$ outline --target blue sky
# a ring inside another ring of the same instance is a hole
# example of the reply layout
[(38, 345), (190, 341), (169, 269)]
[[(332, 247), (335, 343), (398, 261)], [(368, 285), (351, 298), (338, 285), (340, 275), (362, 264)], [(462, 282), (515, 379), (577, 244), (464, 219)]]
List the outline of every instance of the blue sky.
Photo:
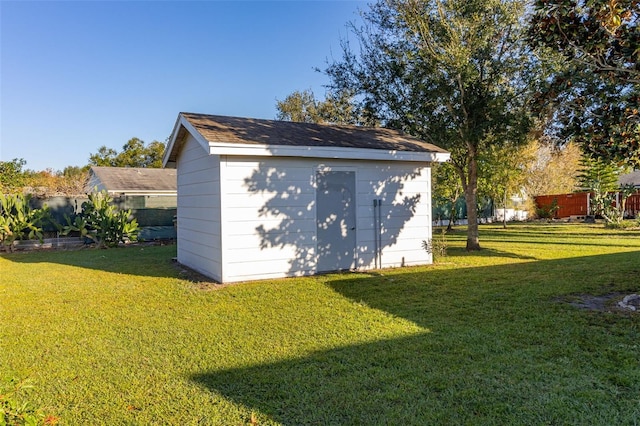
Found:
[(318, 98), (322, 98), (328, 78), (313, 68), (324, 68), (327, 59), (341, 57), (340, 40), (349, 36), (347, 22), (358, 20), (358, 11), (368, 8), (365, 1), (195, 1), (0, 1), (0, 161), (24, 157), (27, 169), (40, 170), (50, 168), (61, 171), (67, 165), (80, 166), (87, 164), (89, 155), (103, 145), (118, 150), (133, 136), (148, 142), (153, 140), (166, 141), (180, 111), (272, 119), (276, 116), (275, 103), (296, 90), (312, 89)]

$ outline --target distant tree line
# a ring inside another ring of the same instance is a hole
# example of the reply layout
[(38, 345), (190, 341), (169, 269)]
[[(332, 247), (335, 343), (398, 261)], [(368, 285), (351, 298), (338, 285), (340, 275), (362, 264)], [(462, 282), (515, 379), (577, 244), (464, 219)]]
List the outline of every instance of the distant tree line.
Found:
[(25, 168), (27, 162), (20, 157), (9, 161), (0, 161), (0, 193), (7, 194), (28, 193), (40, 196), (65, 195), (75, 195), (84, 193), (90, 166), (120, 167), (160, 168), (165, 147), (164, 143), (156, 141), (146, 144), (141, 140), (134, 137), (125, 143), (120, 152), (102, 145), (95, 154), (90, 154), (88, 164), (83, 166), (68, 166), (60, 171), (49, 169), (38, 171)]

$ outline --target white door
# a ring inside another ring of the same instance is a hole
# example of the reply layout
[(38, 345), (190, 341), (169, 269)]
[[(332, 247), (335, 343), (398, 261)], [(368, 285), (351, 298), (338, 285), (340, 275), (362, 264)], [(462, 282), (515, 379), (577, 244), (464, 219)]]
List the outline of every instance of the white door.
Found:
[(355, 171), (318, 171), (316, 177), (317, 189), (316, 193), (318, 272), (352, 269), (355, 265), (356, 247), (356, 210)]

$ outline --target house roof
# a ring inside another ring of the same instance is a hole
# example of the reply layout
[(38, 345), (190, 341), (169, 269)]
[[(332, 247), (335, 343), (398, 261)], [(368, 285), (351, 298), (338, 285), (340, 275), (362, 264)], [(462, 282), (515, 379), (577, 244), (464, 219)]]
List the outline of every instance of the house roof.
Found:
[(624, 185), (631, 184), (635, 186), (636, 187), (640, 187), (640, 170), (635, 170), (633, 172), (619, 176), (618, 182), (620, 186)]
[[(210, 153), (228, 154), (239, 153), (238, 147), (249, 148), (242, 151), (250, 155), (272, 155), (343, 158), (345, 150), (356, 150), (360, 151), (354, 158), (362, 155), (361, 150), (377, 151), (374, 157), (387, 156), (410, 160), (412, 156), (406, 154), (429, 154), (430, 161), (445, 161), (448, 157), (447, 151), (434, 145), (395, 130), (379, 128), (339, 125), (329, 125), (200, 114), (192, 113), (180, 113), (166, 152), (164, 160), (165, 165), (174, 163), (181, 143), (189, 131), (205, 149), (209, 148)], [(425, 155), (418, 156), (424, 160)]]
[(94, 186), (97, 184), (96, 179), (106, 189), (110, 192), (166, 192), (177, 191), (177, 184), (176, 171), (171, 169), (149, 168), (107, 167), (92, 166), (90, 170), (91, 176), (90, 181), (90, 185)]

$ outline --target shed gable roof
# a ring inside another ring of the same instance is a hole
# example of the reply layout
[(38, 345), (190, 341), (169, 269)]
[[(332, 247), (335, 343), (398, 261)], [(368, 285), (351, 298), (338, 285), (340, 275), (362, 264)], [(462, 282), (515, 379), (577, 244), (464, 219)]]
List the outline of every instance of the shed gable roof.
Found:
[(108, 191), (127, 192), (164, 192), (177, 191), (177, 175), (175, 170), (154, 168), (103, 167), (92, 166), (90, 170), (92, 176), (99, 180)]
[(180, 113), (166, 152), (164, 160), (165, 165), (174, 163), (181, 144), (187, 132), (191, 133), (205, 149), (216, 146), (221, 153), (228, 153), (235, 148), (246, 147), (246, 152), (257, 156), (260, 148), (270, 151), (272, 155), (295, 155), (340, 158), (339, 152), (346, 150), (369, 150), (379, 155), (383, 153), (428, 154), (439, 157), (437, 161), (445, 161), (449, 154), (443, 149), (414, 137), (406, 135), (401, 132), (389, 129), (341, 125), (329, 125), (234, 117), (188, 113)]

